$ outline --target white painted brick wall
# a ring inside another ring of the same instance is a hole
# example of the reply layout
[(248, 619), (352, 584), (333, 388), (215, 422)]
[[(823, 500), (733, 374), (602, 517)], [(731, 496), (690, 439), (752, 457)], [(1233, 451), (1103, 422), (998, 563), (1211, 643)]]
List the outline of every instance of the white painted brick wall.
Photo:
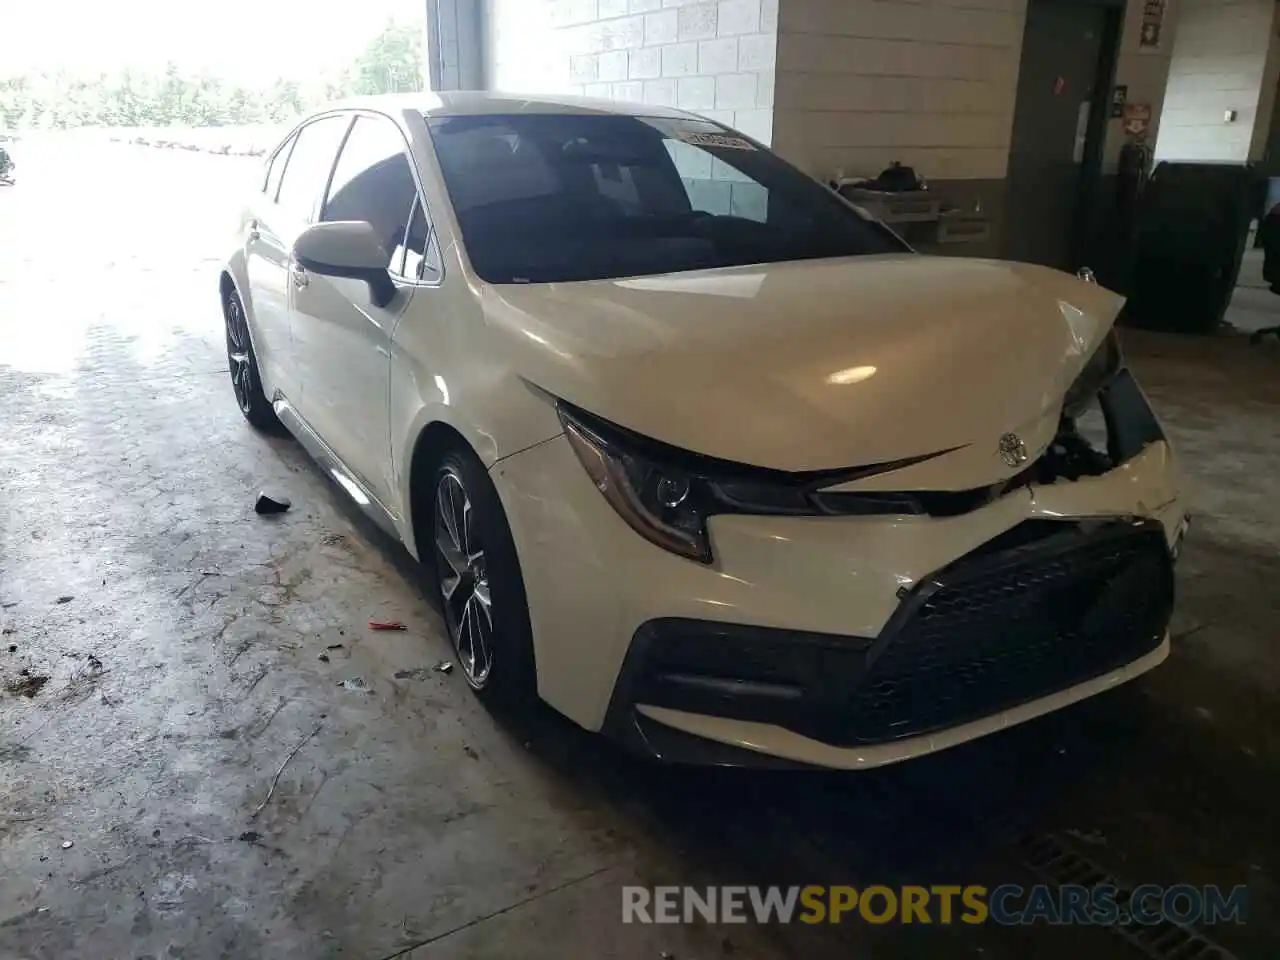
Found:
[(700, 112), (716, 108), (716, 81), (715, 77), (697, 76), (682, 77), (678, 82), (677, 107), (694, 112)]
[(694, 42), (680, 44), (673, 44), (662, 48), (662, 71), (664, 76), (671, 77), (685, 77), (699, 74), (699, 45)]
[(717, 22), (717, 32), (719, 36), (731, 36), (755, 34), (760, 32), (761, 10), (760, 0), (720, 0), (718, 7)]
[(680, 7), (678, 11), (678, 31), (680, 40), (692, 40), (713, 38), (717, 35), (718, 9), (716, 2), (700, 2)]
[[(734, 127), (740, 119), (746, 133), (768, 143), (773, 134), (779, 11), (779, 0), (486, 0), (488, 86), (516, 93), (571, 93), (687, 109)], [(724, 192), (724, 202), (750, 205), (752, 199)]]
[(723, 110), (728, 109), (741, 110), (753, 109), (756, 104), (758, 75), (751, 73), (722, 74), (715, 78), (716, 92), (715, 108)]
[[(568, 92), (689, 109), (755, 136), (821, 177), (842, 166), (849, 174), (875, 174), (897, 158), (933, 178), (1002, 178), (1006, 173), (1027, 0), (626, 0), (487, 0), (489, 86), (516, 92)], [(1174, 41), (1174, 15), (1196, 5), (1242, 9), (1271, 5), (1271, 0), (1177, 0), (1166, 19), (1166, 47), (1156, 54), (1138, 51), (1137, 34), (1143, 0), (1129, 0), (1116, 82), (1128, 85), (1130, 101), (1151, 103), (1158, 119)], [(1112, 166), (1124, 139), (1118, 120), (1110, 122), (1105, 155)], [(1170, 105), (1171, 126), (1177, 129), (1180, 108)], [(1175, 78), (1171, 97), (1192, 82)], [(1251, 125), (1240, 104), (1239, 130)], [(1212, 87), (1208, 69), (1193, 75)], [(1221, 91), (1198, 94), (1210, 103)]]
[(677, 41), (679, 28), (678, 11), (674, 10), (666, 10), (645, 15), (645, 23), (644, 41), (647, 46), (667, 44), (672, 44)]
[[(1156, 159), (1242, 162), (1259, 157), (1270, 122), (1271, 91), (1275, 87), (1274, 65), (1267, 62), (1276, 45), (1276, 0), (1181, 0), (1178, 9), (1178, 25), (1172, 46), (1167, 85), (1156, 146)], [(1237, 111), (1237, 120), (1228, 123), (1223, 119), (1227, 110)]]
[(897, 159), (932, 178), (1004, 178), (1006, 171), (1027, 0), (780, 0), (773, 130), (775, 148), (817, 176), (829, 177), (839, 168), (849, 175), (874, 175)]
[(699, 55), (698, 60), (699, 73), (712, 76), (737, 72), (738, 68), (738, 40), (733, 38), (704, 41), (698, 44)]
[(629, 51), (630, 65), (630, 76), (634, 79), (647, 79), (663, 77), (662, 51), (658, 48), (649, 48)]

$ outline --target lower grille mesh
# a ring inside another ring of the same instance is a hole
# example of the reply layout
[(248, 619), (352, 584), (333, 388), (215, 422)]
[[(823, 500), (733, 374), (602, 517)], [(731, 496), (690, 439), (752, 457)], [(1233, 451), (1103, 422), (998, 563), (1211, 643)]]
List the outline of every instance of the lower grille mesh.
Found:
[(855, 743), (881, 742), (952, 726), (1023, 703), (1095, 677), (1154, 650), (1160, 643), (1172, 609), (1174, 577), (1164, 535), (1159, 523), (1111, 523), (1089, 531), (1074, 527), (1024, 547), (964, 561), (934, 577), (906, 600), (900, 614), (872, 653), (872, 663), (825, 737), (830, 742)]

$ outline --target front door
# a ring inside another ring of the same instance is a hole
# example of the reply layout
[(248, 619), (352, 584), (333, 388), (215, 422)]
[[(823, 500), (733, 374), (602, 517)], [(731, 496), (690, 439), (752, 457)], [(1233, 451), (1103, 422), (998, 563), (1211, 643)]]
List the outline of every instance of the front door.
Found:
[(1074, 270), (1075, 245), (1090, 116), (1098, 82), (1109, 8), (1097, 0), (1031, 0), (1028, 4), (1010, 152), (1004, 250), (1006, 258)]
[(404, 137), (395, 123), (383, 116), (359, 115), (338, 155), (319, 221), (364, 221), (371, 224), (383, 242), (389, 268), (397, 284), (397, 294), (385, 308), (374, 305), (365, 282), (310, 273), (300, 276), (293, 293), (292, 327), (304, 377), (300, 413), (348, 470), (392, 513), (394, 503), (389, 418), (390, 356), (396, 324), (417, 291), (416, 283), (402, 276), (406, 233), (418, 196)]

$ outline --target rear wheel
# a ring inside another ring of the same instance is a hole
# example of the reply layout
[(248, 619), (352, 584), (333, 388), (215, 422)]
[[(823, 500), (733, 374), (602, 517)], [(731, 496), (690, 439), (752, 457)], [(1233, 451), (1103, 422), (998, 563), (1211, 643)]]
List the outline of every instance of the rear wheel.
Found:
[(227, 354), (233, 389), (238, 405), (245, 419), (255, 428), (262, 431), (275, 431), (281, 427), (271, 404), (265, 396), (242, 302), (235, 290), (226, 293), (223, 306), (226, 331)]
[(430, 545), (443, 616), (463, 675), (473, 690), (489, 704), (526, 709), (536, 701), (536, 676), (531, 631), (523, 580), (511, 532), (495, 488), (480, 462), (468, 451), (454, 449), (442, 456), (431, 490)]

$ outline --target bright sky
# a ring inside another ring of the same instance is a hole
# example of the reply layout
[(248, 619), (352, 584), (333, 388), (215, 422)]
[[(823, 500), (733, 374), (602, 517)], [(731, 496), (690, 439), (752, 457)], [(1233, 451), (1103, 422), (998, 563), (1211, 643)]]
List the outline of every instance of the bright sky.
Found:
[(279, 76), (302, 80), (328, 66), (341, 65), (353, 57), (390, 17), (422, 20), (427, 0), (141, 0), (0, 0), (0, 75), (34, 69), (81, 68), (92, 71), (117, 69), (124, 66), (161, 67), (169, 59), (190, 70), (206, 67), (217, 74), (245, 82), (269, 81)]

